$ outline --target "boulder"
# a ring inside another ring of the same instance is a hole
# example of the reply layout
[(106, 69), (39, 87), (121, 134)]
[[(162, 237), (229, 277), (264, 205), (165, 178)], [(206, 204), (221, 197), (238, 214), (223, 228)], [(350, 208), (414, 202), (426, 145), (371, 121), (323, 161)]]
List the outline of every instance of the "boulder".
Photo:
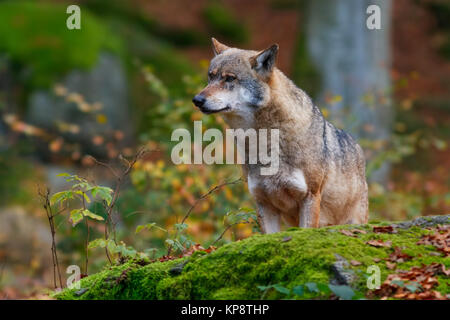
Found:
[[(123, 146), (130, 142), (133, 127), (130, 116), (128, 91), (126, 75), (122, 67), (121, 61), (115, 56), (111, 54), (102, 53), (93, 69), (87, 71), (77, 70), (72, 71), (63, 79), (59, 83), (60, 93), (47, 90), (37, 90), (30, 95), (29, 104), (25, 121), (55, 134), (64, 137), (67, 142), (80, 144), (84, 152), (100, 157), (105, 157), (107, 151), (105, 147), (107, 141), (115, 141), (118, 147)], [(121, 137), (120, 141), (117, 140), (117, 131)], [(66, 126), (66, 130), (60, 128)]]
[[(210, 253), (198, 251), (190, 256), (164, 262), (146, 262), (134, 260), (107, 267), (102, 271), (81, 280), (81, 289), (65, 290), (54, 295), (59, 299), (261, 299), (293, 299), (366, 298), (377, 299), (389, 294), (392, 283), (382, 284), (393, 274), (408, 275), (426, 272), (425, 281), (431, 280), (432, 287), (420, 297), (430, 294), (435, 297), (449, 298), (450, 288), (450, 261), (440, 249), (426, 243), (419, 243), (423, 238), (440, 232), (438, 228), (447, 227), (450, 223), (450, 215), (435, 217), (423, 217), (411, 224), (373, 223), (362, 225), (344, 225), (313, 229), (292, 228), (283, 232), (267, 235), (255, 235), (244, 240), (227, 244)], [(379, 267), (380, 282), (387, 291), (375, 292), (368, 288), (369, 279)], [(410, 274), (401, 272), (413, 270)]]

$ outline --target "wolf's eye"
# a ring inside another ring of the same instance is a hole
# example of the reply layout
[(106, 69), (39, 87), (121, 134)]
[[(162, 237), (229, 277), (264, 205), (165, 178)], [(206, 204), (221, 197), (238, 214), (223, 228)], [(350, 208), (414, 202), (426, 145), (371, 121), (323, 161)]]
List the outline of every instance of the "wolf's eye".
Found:
[(236, 78), (236, 77), (231, 75), (227, 75), (225, 78), (225, 82), (231, 82), (235, 80)]

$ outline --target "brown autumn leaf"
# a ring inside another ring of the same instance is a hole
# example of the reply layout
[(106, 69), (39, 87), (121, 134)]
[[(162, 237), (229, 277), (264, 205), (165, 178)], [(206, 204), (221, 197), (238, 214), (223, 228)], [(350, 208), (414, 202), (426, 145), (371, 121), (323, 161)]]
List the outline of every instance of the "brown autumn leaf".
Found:
[(362, 265), (362, 263), (356, 260), (351, 260), (350, 263), (351, 265), (356, 266)]
[(431, 230), (436, 231), (433, 233), (428, 235), (424, 235), (417, 243), (418, 244), (427, 245), (431, 245), (435, 247), (437, 251), (444, 253), (445, 257), (450, 256), (450, 224), (445, 226), (439, 226)]
[(382, 240), (378, 240), (374, 239), (375, 240), (370, 240), (365, 243), (375, 247), (391, 247), (392, 243), (393, 242), (389, 241), (383, 242)]
[(450, 269), (446, 270), (446, 268), (444, 264), (440, 264), (440, 271), (445, 275), (449, 277), (450, 277)]
[(174, 256), (163, 255), (165, 256), (160, 257), (158, 260), (158, 261), (163, 262), (176, 259), (178, 258)]
[[(397, 270), (397, 274), (390, 274), (378, 290), (372, 292), (383, 297), (380, 299), (386, 299), (390, 297), (399, 299), (420, 300), (440, 300), (449, 299), (438, 292), (432, 289), (439, 284), (437, 279), (435, 276), (442, 273), (445, 274), (448, 272), (443, 264), (433, 263), (429, 265), (423, 265), (420, 267), (412, 267), (410, 270), (404, 271)], [(391, 262), (387, 261), (387, 265)]]
[(396, 265), (396, 263), (392, 263), (388, 261), (386, 263), (386, 267), (391, 270), (395, 269)]
[(357, 237), (356, 236), (352, 231), (344, 229), (340, 229), (342, 230), (339, 230), (339, 232), (347, 236), (353, 237)]
[(393, 254), (392, 252), (387, 259), (388, 261), (400, 263), (411, 260), (413, 257), (403, 252), (402, 251), (400, 247), (396, 247), (395, 246)]
[(212, 246), (208, 247), (207, 249), (203, 248), (200, 244), (195, 244), (188, 249), (183, 252), (183, 256), (191, 256), (194, 252), (198, 251), (202, 251), (208, 253), (209, 253), (216, 250), (216, 247)]
[(390, 226), (374, 226), (373, 228), (373, 232), (378, 233), (387, 233), (392, 234), (397, 233), (397, 229), (396, 231), (393, 226), (389, 225)]
[(210, 253), (213, 251), (215, 251), (217, 248), (215, 246), (212, 246), (208, 247), (206, 250), (205, 248), (205, 252)]

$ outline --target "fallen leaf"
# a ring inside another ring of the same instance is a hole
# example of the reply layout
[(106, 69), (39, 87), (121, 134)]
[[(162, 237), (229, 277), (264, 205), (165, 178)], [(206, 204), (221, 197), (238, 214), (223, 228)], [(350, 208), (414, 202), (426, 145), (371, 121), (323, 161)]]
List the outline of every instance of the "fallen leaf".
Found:
[(362, 263), (356, 260), (351, 260), (350, 263), (351, 265), (356, 266), (362, 265)]
[[(385, 299), (392, 297), (399, 299), (420, 300), (443, 300), (447, 298), (437, 291), (431, 289), (439, 285), (436, 275), (449, 273), (443, 264), (435, 263), (428, 265), (423, 265), (420, 267), (413, 267), (409, 270), (405, 271), (397, 270), (397, 274), (389, 274), (387, 278), (378, 290), (372, 292), (382, 297), (381, 299)], [(389, 269), (395, 264), (388, 261), (385, 263)]]
[(383, 242), (382, 240), (370, 240), (365, 243), (375, 247), (391, 247), (392, 242), (390, 241)]
[(425, 235), (416, 244), (430, 245), (434, 246), (437, 251), (444, 253), (445, 257), (450, 256), (450, 224), (445, 226), (439, 226), (434, 229), (430, 229), (435, 231), (433, 234)]
[(373, 232), (378, 233), (391, 233), (389, 234), (397, 233), (393, 226), (389, 225), (390, 226), (374, 226), (373, 228)]
[(353, 237), (357, 237), (356, 236), (352, 231), (344, 229), (340, 229), (342, 230), (339, 230), (339, 232), (347, 236)]
[(193, 245), (188, 249), (183, 252), (183, 256), (191, 256), (194, 252), (198, 251), (202, 251), (208, 253), (209, 253), (216, 250), (216, 247), (212, 246), (208, 247), (207, 249), (203, 248), (200, 244), (197, 244)]
[(368, 233), (364, 230), (358, 229), (351, 229), (350, 231), (354, 233), (366, 234)]
[(395, 247), (394, 250), (395, 251), (388, 256), (390, 257), (386, 259), (390, 260), (388, 261), (402, 263), (406, 261), (411, 260), (413, 257), (403, 252), (402, 251), (400, 247)]
[(388, 261), (386, 263), (387, 268), (391, 270), (395, 269), (396, 265), (396, 263), (392, 263)]

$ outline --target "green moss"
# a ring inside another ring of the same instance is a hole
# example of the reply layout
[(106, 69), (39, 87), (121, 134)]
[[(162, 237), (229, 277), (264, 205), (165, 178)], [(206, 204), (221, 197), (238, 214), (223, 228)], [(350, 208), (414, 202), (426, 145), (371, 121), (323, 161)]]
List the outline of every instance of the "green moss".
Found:
[(117, 53), (121, 51), (121, 42), (103, 26), (98, 19), (85, 10), (81, 11), (81, 30), (68, 30), (66, 26), (66, 20), (69, 16), (66, 12), (66, 6), (62, 5), (21, 1), (7, 1), (0, 3), (0, 53), (6, 53), (15, 66), (25, 71), (26, 76), (23, 80), (28, 84), (34, 86), (47, 86), (58, 76), (74, 68), (89, 68), (95, 63), (101, 50), (109, 50)]
[[(162, 263), (154, 263), (143, 267), (130, 263), (108, 269), (82, 280), (81, 288), (89, 288), (87, 292), (80, 296), (75, 295), (75, 290), (66, 290), (55, 296), (60, 299), (261, 299), (263, 292), (257, 287), (278, 284), (289, 289), (308, 282), (329, 283), (335, 276), (331, 267), (336, 261), (336, 253), (349, 261), (354, 260), (361, 262), (360, 266), (348, 266), (349, 270), (357, 275), (357, 279), (352, 285), (357, 292), (366, 293), (367, 267), (373, 265), (380, 266), (382, 282), (392, 271), (387, 268), (385, 262), (376, 260), (388, 257), (395, 247), (401, 247), (404, 252), (414, 257), (413, 260), (397, 264), (398, 269), (406, 270), (412, 267), (435, 262), (442, 263), (449, 269), (450, 260), (436, 255), (433, 246), (417, 245), (417, 241), (424, 235), (432, 231), (418, 227), (399, 229), (397, 234), (373, 233), (371, 224), (356, 226), (352, 225), (331, 227), (316, 229), (298, 229), (270, 235), (256, 235), (244, 240), (228, 244), (207, 255), (196, 254), (191, 257)], [(439, 285), (437, 289), (443, 294), (449, 293), (450, 281), (448, 277), (438, 276)], [(367, 234), (360, 234), (356, 237), (350, 237), (343, 234), (338, 230), (354, 228), (365, 230)], [(393, 242), (390, 248), (369, 246), (366, 242), (375, 239)], [(286, 298), (283, 294), (275, 290), (269, 290), (263, 298), (272, 299)], [(186, 263), (180, 275), (174, 275), (169, 270), (181, 263)], [(315, 298), (314, 294), (309, 294), (304, 298)], [(122, 275), (126, 269), (126, 280)], [(318, 294), (322, 299), (327, 297)]]

